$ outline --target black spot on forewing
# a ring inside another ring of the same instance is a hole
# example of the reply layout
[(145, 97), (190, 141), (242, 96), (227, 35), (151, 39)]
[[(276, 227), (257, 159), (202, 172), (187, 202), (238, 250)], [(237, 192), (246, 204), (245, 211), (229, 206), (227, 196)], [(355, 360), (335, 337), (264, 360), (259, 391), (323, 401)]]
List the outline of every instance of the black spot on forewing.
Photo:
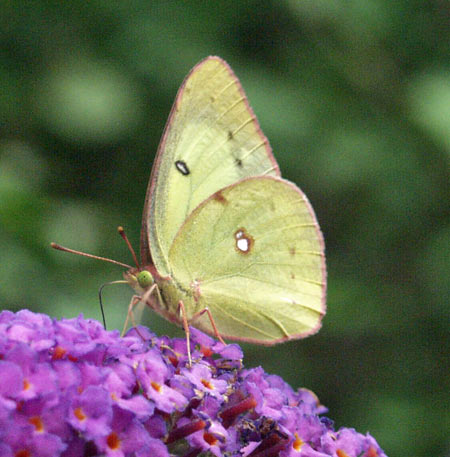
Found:
[[(241, 158), (240, 157), (233, 154), (235, 163), (239, 168), (241, 168), (243, 167), (243, 163)], [(234, 139), (234, 135), (232, 131), (230, 129), (227, 134), (228, 140), (229, 141), (233, 141)]]
[(190, 171), (187, 165), (184, 161), (178, 160), (175, 163), (175, 165), (178, 171), (182, 174), (186, 176), (190, 174)]

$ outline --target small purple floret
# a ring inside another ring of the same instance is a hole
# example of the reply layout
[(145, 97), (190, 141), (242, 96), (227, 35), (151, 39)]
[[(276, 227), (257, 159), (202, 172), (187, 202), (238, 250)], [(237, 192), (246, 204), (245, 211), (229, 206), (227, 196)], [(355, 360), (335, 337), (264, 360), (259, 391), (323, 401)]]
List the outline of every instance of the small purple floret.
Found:
[(189, 367), (185, 339), (158, 338), (146, 328), (133, 329), (122, 339), (116, 331), (105, 331), (99, 323), (82, 317), (57, 321), (45, 315), (24, 310), (15, 314), (8, 311), (0, 312), (0, 457), (81, 457), (85, 456), (138, 457), (152, 456), (159, 457), (208, 455), (234, 457), (386, 457), (373, 437), (345, 428), (335, 431), (331, 420), (321, 415), (327, 411), (310, 390), (302, 389), (295, 391), (278, 376), (266, 374), (262, 368), (244, 369), (242, 364), (243, 352), (237, 344), (225, 345), (192, 328), (191, 340), (193, 366)]

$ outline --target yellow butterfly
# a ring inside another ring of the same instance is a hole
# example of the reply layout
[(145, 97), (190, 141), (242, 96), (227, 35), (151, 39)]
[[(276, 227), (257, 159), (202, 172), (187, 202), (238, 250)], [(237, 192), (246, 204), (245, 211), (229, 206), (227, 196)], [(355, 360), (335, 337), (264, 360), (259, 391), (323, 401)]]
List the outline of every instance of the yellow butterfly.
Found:
[(188, 334), (188, 324), (221, 338), (268, 345), (307, 336), (318, 330), (325, 312), (326, 274), (323, 238), (310, 203), (298, 187), (282, 178), (268, 142), (261, 130), (240, 83), (227, 63), (218, 57), (208, 57), (195, 66), (188, 75), (179, 90), (163, 135), (153, 167), (144, 205), (140, 247), (141, 261), (137, 268), (129, 268), (124, 277), (137, 292), (139, 299), (170, 321), (183, 325)]

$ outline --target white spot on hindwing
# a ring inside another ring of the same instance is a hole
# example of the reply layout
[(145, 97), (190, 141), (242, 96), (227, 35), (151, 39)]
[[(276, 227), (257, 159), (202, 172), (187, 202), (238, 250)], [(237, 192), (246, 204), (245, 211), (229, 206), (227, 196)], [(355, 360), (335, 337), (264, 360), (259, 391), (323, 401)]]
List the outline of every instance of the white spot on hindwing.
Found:
[(244, 228), (241, 228), (236, 231), (234, 235), (235, 241), (235, 246), (237, 251), (242, 254), (248, 254), (251, 250), (253, 246), (254, 242), (254, 240), (252, 236), (248, 234)]
[(236, 242), (238, 249), (244, 252), (247, 252), (249, 248), (249, 241), (245, 238), (241, 238), (243, 239), (238, 239)]

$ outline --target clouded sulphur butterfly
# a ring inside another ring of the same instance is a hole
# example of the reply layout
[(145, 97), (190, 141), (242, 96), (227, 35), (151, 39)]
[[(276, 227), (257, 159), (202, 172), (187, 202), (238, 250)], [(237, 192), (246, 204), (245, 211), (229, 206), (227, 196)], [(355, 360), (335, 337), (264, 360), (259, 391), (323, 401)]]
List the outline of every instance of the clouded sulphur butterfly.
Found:
[(153, 167), (144, 205), (140, 248), (141, 264), (125, 272), (125, 278), (149, 306), (168, 319), (180, 325), (185, 321), (202, 330), (229, 339), (269, 345), (306, 336), (318, 331), (325, 309), (326, 275), (323, 239), (313, 211), (305, 195), (292, 183), (281, 178), (278, 165), (238, 80), (226, 62), (217, 57), (208, 57), (195, 66), (188, 75), (179, 90), (167, 123)]

